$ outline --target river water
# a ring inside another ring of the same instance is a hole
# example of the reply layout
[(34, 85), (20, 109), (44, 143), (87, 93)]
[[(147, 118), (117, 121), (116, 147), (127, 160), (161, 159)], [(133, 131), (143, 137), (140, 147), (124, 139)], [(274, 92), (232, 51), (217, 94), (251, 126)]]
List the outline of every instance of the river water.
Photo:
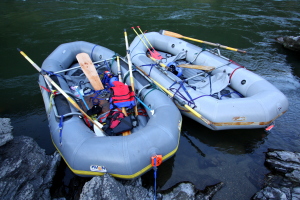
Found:
[[(73, 41), (82, 40), (102, 45), (125, 56), (124, 27), (127, 31), (130, 43), (136, 35), (129, 27), (140, 25), (143, 31), (158, 31), (163, 29), (179, 33), (186, 36), (245, 50), (248, 54), (242, 54), (226, 50), (220, 50), (223, 55), (235, 61), (265, 78), (278, 88), (288, 97), (290, 105), (289, 110), (282, 116), (276, 120), (275, 127), (268, 133), (263, 130), (233, 130), (214, 132), (187, 118), (183, 118), (182, 134), (179, 148), (175, 156), (170, 159), (158, 168), (158, 189), (164, 190), (182, 181), (189, 181), (194, 183), (198, 189), (203, 190), (206, 186), (224, 182), (224, 187), (214, 196), (213, 200), (226, 199), (249, 199), (263, 186), (264, 176), (270, 171), (264, 166), (265, 152), (270, 148), (274, 148), (300, 152), (299, 139), (300, 129), (299, 123), (300, 103), (300, 58), (299, 54), (282, 48), (274, 39), (279, 36), (290, 35), (299, 35), (300, 19), (300, 1), (263, 1), (257, 0), (249, 1), (195, 0), (182, 1), (176, 0), (139, 0), (134, 1), (116, 0), (99, 1), (95, 0), (75, 0), (71, 1), (55, 0), (36, 1), (26, 0), (1, 0), (0, 5), (1, 16), (0, 27), (0, 40), (1, 44), (0, 53), (2, 64), (0, 74), (0, 117), (6, 117), (11, 118), (15, 136), (20, 135), (32, 136), (49, 155), (55, 151), (50, 139), (48, 124), (42, 99), (37, 83), (37, 71), (18, 53), (17, 48), (21, 48), (33, 61), (40, 65), (43, 61), (59, 44)], [(151, 179), (153, 171), (142, 177), (152, 184)]]

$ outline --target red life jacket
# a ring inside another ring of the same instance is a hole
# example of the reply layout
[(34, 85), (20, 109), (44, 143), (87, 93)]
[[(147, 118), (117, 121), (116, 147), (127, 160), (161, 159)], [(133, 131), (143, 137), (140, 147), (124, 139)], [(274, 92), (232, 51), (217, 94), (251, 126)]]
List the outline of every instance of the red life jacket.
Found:
[(134, 93), (131, 88), (130, 86), (126, 85), (123, 83), (118, 81), (114, 81), (113, 83), (114, 87), (111, 87), (112, 96), (110, 100), (111, 106), (110, 105), (111, 110), (114, 106), (119, 108), (126, 107), (132, 108), (134, 107), (136, 103), (135, 102)]

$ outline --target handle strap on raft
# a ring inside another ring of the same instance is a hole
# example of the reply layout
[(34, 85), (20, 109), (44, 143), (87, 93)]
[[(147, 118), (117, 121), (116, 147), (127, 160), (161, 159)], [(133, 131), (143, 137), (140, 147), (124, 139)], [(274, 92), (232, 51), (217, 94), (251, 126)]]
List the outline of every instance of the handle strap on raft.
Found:
[(156, 186), (157, 170), (157, 166), (159, 166), (162, 162), (162, 155), (154, 155), (156, 156), (152, 156), (151, 159), (151, 163), (153, 167), (154, 173), (154, 192), (153, 199), (156, 200)]

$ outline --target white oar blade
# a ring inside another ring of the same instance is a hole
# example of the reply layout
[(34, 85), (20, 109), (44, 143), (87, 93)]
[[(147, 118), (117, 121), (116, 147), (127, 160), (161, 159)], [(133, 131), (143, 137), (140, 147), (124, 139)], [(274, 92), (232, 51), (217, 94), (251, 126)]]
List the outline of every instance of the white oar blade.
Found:
[(101, 128), (104, 126), (98, 122), (99, 121), (94, 120), (95, 123), (93, 127), (94, 129), (94, 133), (95, 131), (96, 136), (101, 136), (99, 137), (106, 136), (102, 130), (98, 128), (95, 124), (96, 124)]

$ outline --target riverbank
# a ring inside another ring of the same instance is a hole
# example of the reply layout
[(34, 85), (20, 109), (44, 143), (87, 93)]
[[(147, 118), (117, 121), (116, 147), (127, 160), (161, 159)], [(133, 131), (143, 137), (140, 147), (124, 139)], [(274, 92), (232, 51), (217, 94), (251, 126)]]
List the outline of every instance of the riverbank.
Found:
[[(0, 195), (1, 199), (53, 199), (50, 194), (50, 189), (58, 166), (61, 161), (60, 155), (56, 152), (52, 155), (46, 155), (45, 150), (39, 147), (37, 143), (32, 138), (25, 136), (21, 136), (13, 137), (12, 132), (13, 128), (10, 124), (10, 119), (6, 118), (0, 118), (0, 172)], [(266, 155), (266, 159), (265, 164), (271, 172), (265, 176), (265, 182), (262, 189), (252, 196), (254, 200), (262, 199), (300, 199), (300, 153), (280, 150), (269, 149)], [(107, 174), (99, 177), (94, 177), (85, 183), (77, 197), (71, 199), (80, 199), (84, 200), (99, 199), (154, 199), (153, 187), (147, 188), (143, 187), (142, 181), (140, 177), (133, 180), (118, 180)], [(166, 190), (157, 192), (157, 199), (213, 199), (213, 197), (226, 183), (220, 182), (212, 186), (208, 186), (203, 190), (197, 189), (193, 183), (187, 182), (181, 182)], [(68, 199), (62, 195), (59, 199)]]

